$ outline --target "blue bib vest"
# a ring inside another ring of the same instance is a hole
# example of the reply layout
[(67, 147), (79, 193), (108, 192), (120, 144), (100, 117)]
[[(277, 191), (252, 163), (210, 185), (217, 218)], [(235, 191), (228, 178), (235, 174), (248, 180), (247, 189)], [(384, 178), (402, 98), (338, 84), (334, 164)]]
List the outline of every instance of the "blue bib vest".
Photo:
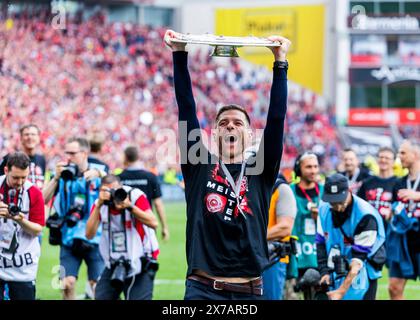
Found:
[[(370, 253), (368, 255), (368, 259), (364, 263), (362, 268), (352, 283), (352, 284), (342, 300), (362, 300), (369, 287), (369, 279), (373, 280), (382, 277), (382, 272), (375, 269), (368, 261), (385, 242), (385, 232), (382, 219), (377, 210), (368, 203), (357, 196), (353, 195), (353, 208), (350, 216), (341, 227), (347, 237), (354, 239), (354, 233), (357, 226), (364, 216), (369, 214), (374, 216), (377, 222), (378, 228), (377, 238)], [(328, 257), (332, 248), (337, 246), (340, 250), (340, 254), (346, 257), (350, 263), (352, 256), (352, 245), (344, 242), (344, 236), (340, 228), (334, 228), (330, 206), (329, 203), (321, 202), (319, 209), (319, 217), (326, 241), (326, 248)], [(334, 281), (334, 290), (340, 286), (345, 278), (341, 278)], [(334, 272), (332, 276), (334, 280), (337, 278)]]
[(79, 203), (83, 210), (83, 218), (73, 227), (68, 227), (67, 223), (64, 223), (62, 230), (62, 244), (69, 247), (73, 244), (73, 239), (81, 239), (92, 244), (99, 244), (102, 230), (102, 226), (99, 227), (94, 238), (89, 240), (86, 237), (86, 224), (90, 214), (90, 211), (99, 194), (99, 188), (101, 180), (97, 178), (87, 181), (83, 178), (79, 178), (72, 181), (63, 181), (63, 179), (59, 179), (59, 191), (54, 202), (54, 206), (57, 212), (61, 217), (65, 217), (71, 208), (75, 203)]

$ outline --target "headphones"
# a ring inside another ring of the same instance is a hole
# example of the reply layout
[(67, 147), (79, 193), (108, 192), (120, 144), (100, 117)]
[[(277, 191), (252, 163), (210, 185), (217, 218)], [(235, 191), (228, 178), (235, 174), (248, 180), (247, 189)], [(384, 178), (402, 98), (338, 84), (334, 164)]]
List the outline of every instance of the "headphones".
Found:
[(294, 166), (294, 170), (295, 174), (297, 177), (301, 177), (301, 166), (300, 168), (301, 162), (302, 160), (308, 157), (315, 157), (318, 161), (318, 159), (317, 155), (313, 152), (311, 152), (310, 151), (299, 155), (296, 159)]

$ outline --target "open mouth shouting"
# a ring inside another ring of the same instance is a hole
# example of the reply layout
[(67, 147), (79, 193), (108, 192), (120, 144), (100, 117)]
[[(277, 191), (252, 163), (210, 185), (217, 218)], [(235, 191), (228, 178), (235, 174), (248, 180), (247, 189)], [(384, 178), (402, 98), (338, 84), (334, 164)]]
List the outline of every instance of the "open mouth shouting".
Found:
[(224, 138), (224, 142), (228, 144), (233, 144), (238, 141), (238, 137), (236, 135), (232, 134), (226, 134)]

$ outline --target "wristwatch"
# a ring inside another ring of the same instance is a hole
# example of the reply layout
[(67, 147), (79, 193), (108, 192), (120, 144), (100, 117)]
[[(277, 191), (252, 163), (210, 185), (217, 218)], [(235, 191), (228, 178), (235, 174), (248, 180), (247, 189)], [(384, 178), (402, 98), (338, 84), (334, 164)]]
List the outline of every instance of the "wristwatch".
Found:
[(129, 212), (132, 212), (134, 207), (131, 203), (130, 206), (126, 208)]
[(288, 69), (288, 62), (287, 60), (285, 61), (275, 61), (274, 64), (274, 68), (283, 68)]

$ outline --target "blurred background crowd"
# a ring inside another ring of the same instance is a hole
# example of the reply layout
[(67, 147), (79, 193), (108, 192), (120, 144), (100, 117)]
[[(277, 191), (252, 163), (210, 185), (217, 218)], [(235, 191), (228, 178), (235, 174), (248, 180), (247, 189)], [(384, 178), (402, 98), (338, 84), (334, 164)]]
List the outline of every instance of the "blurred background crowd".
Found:
[[(155, 28), (128, 23), (108, 23), (105, 16), (100, 12), (83, 22), (76, 17), (67, 21), (67, 29), (63, 31), (50, 28), (47, 13), (42, 12), (20, 12), (0, 25), (0, 114), (2, 125), (0, 136), (1, 156), (15, 150), (19, 143), (19, 127), (31, 120), (41, 128), (41, 151), (48, 158), (51, 169), (62, 154), (62, 146), (68, 137), (75, 135), (99, 135), (103, 137), (102, 158), (114, 169), (122, 166), (121, 152), (128, 144), (135, 144), (141, 149), (140, 156), (144, 166), (161, 175), (170, 168), (167, 164), (159, 164), (155, 156), (160, 143), (155, 140), (161, 129), (177, 130), (177, 112), (172, 85), (172, 68), (170, 51), (164, 49), (162, 42), (164, 28)], [(242, 68), (236, 60), (230, 59), (228, 64), (221, 65), (206, 52), (197, 51), (190, 57), (191, 75), (196, 96), (199, 120), (203, 129), (210, 133), (218, 104), (231, 101), (244, 106), (250, 111), (254, 128), (263, 128), (267, 114), (270, 85), (270, 73), (261, 67), (250, 66)], [(292, 83), (290, 87), (283, 166), (291, 167), (298, 153), (311, 148), (324, 159), (323, 166), (328, 170), (334, 168), (340, 148), (335, 131), (335, 124), (332, 109), (317, 95)]]

